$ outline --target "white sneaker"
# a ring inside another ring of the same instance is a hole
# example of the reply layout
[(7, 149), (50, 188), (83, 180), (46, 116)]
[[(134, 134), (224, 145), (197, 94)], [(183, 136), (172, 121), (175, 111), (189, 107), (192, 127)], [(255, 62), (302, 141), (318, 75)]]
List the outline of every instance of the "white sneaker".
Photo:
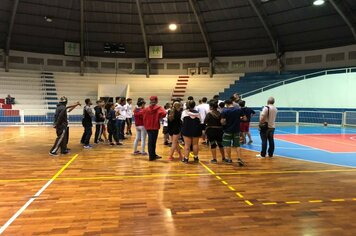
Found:
[(257, 154), (256, 157), (259, 158), (266, 158), (262, 156), (261, 155), (261, 154)]

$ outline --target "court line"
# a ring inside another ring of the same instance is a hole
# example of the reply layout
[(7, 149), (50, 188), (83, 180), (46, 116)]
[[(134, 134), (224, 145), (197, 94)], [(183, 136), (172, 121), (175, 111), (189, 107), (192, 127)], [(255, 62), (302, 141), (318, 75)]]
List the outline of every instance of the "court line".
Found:
[(244, 200), (245, 203), (249, 206), (253, 206), (254, 204), (248, 200), (246, 199), (244, 199), (244, 197), (241, 193), (236, 191), (237, 190), (226, 181), (224, 180), (211, 169), (206, 165), (200, 161), (199, 160), (199, 164), (203, 166), (206, 170), (208, 170), (211, 175), (216, 177), (220, 182), (226, 186), (232, 191), (240, 198)]
[[(140, 175), (136, 175), (100, 176), (75, 177), (59, 177), (55, 179), (55, 181), (78, 180), (108, 180), (138, 178), (136, 179), (145, 178), (149, 178), (182, 177), (191, 177), (208, 176), (212, 175), (211, 171), (210, 173), (197, 173), (175, 174), (162, 174)], [(214, 172), (208, 167), (214, 174), (218, 180), (223, 180), (219, 175), (223, 176), (240, 175), (262, 175), (285, 174), (298, 174), (329, 173), (356, 172), (356, 169), (343, 169), (337, 170), (339, 169), (319, 170), (303, 170), (281, 171), (256, 171), (234, 172), (226, 172), (216, 173)], [(23, 182), (46, 181), (51, 180), (47, 178), (24, 178), (22, 179), (0, 179), (0, 183)]]
[(31, 132), (23, 135), (19, 135), (15, 137), (4, 139), (2, 139), (1, 138), (0, 143), (3, 142), (4, 142), (15, 139), (27, 136), (27, 135), (31, 135), (40, 132), (38, 131), (33, 131), (35, 132)]
[(30, 206), (32, 202), (36, 199), (46, 190), (48, 186), (50, 186), (55, 179), (78, 157), (78, 155), (76, 153), (70, 160), (44, 185), (42, 187), (36, 194), (31, 197), (4, 225), (0, 228), (0, 235), (20, 216), (26, 209), (29, 205)]

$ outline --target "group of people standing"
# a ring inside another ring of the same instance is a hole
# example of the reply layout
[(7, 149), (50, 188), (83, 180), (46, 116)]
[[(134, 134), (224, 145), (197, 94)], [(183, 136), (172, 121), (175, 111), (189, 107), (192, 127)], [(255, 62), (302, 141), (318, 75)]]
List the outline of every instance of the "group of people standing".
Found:
[[(251, 118), (256, 112), (252, 109), (246, 106), (246, 102), (242, 100), (236, 92), (229, 100), (221, 101), (217, 95), (210, 100), (205, 97), (200, 100), (198, 105), (191, 95), (184, 104), (181, 99), (174, 100), (163, 107), (159, 106), (157, 96), (151, 96), (148, 105), (142, 97), (138, 99), (136, 105), (132, 107), (132, 99), (119, 98), (116, 103), (105, 104), (102, 100), (97, 101), (97, 105), (92, 109), (92, 103), (89, 98), (85, 100), (82, 123), (84, 130), (81, 141), (85, 149), (92, 148), (90, 141), (92, 133), (93, 120), (95, 120), (95, 132), (94, 143), (107, 142), (111, 145), (122, 145), (125, 138), (125, 125), (126, 129), (126, 135), (132, 135), (131, 129), (133, 116), (135, 121), (136, 135), (133, 146), (133, 155), (148, 155), (150, 162), (162, 158), (156, 152), (157, 140), (162, 120), (164, 125), (165, 144), (170, 144), (169, 160), (174, 160), (175, 152), (183, 163), (188, 163), (191, 156), (195, 162), (199, 162), (199, 140), (202, 139), (204, 144), (210, 145), (212, 157), (211, 163), (217, 163), (217, 148), (220, 152), (222, 163), (232, 164), (232, 149), (236, 154), (236, 159), (239, 167), (245, 164), (241, 157), (240, 145), (245, 143), (249, 144), (253, 143), (249, 129)], [(267, 128), (260, 129), (260, 134), (262, 141), (262, 152), (257, 156), (262, 158), (266, 156), (273, 157), (274, 143), (273, 139), (277, 110), (274, 105), (274, 98), (268, 98), (268, 105), (263, 108), (260, 117), (261, 128), (267, 122)], [(56, 155), (58, 148), (62, 146), (61, 153), (65, 154), (69, 151), (62, 141), (69, 138), (61, 137), (68, 132), (67, 112), (72, 110), (81, 103), (66, 107), (67, 100), (63, 98), (60, 102), (56, 112), (55, 123), (58, 138), (50, 152), (51, 155)], [(148, 137), (148, 154), (145, 150), (147, 135)], [(270, 146), (267, 152), (267, 142)], [(140, 150), (137, 148), (141, 141)]]

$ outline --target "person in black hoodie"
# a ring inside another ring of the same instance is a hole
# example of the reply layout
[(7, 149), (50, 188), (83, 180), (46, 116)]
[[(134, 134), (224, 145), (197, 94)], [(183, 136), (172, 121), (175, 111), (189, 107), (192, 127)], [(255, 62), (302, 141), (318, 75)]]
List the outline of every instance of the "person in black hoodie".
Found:
[(109, 135), (108, 140), (109, 138), (110, 145), (115, 145), (114, 141), (113, 143), (113, 137), (117, 145), (123, 145), (119, 142), (119, 138), (117, 134), (116, 119), (115, 104), (111, 103), (110, 102), (107, 106), (107, 111), (108, 109), (107, 116), (108, 117), (106, 117), (108, 121), (107, 127)]
[(54, 122), (53, 126), (56, 130), (57, 137), (54, 144), (49, 153), (52, 156), (58, 156), (57, 152), (60, 147), (61, 151), (61, 154), (68, 154), (69, 152), (67, 147), (68, 139), (68, 125), (67, 108), (69, 113), (70, 112), (78, 106), (82, 105), (78, 102), (75, 104), (70, 106), (66, 106), (68, 101), (66, 97), (64, 96), (62, 97), (61, 97), (57, 106), (54, 117)]
[(98, 143), (103, 141), (101, 138), (103, 132), (105, 117), (103, 111), (104, 101), (102, 100), (98, 100), (97, 102), (97, 106), (94, 107), (95, 115), (96, 126), (94, 143), (98, 144)]
[(90, 107), (92, 104), (91, 100), (88, 98), (86, 99), (85, 100), (85, 106), (83, 109), (83, 115), (82, 124), (84, 128), (84, 132), (81, 139), (81, 143), (83, 144), (85, 149), (88, 149), (93, 147), (89, 144), (91, 135), (92, 135), (92, 117), (93, 119), (95, 115), (94, 114), (91, 107)]

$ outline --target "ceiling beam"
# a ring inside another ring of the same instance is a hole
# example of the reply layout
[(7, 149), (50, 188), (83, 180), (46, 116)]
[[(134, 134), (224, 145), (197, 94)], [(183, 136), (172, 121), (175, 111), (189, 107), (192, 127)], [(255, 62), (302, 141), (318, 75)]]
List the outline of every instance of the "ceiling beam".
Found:
[(268, 24), (265, 18), (263, 17), (261, 12), (256, 5), (254, 1), (255, 0), (248, 0), (251, 6), (258, 17), (269, 37), (273, 47), (273, 49), (277, 57), (279, 56), (279, 50), (278, 41), (273, 34), (272, 31), (268, 25)]
[(205, 25), (203, 19), (202, 19), (199, 7), (196, 1), (197, 0), (189, 0), (189, 2), (194, 14), (201, 33), (204, 41), (207, 52), (207, 54), (209, 61), (209, 71), (210, 77), (213, 77), (213, 55), (211, 46), (209, 40)]
[(334, 0), (329, 0), (329, 1), (333, 7), (342, 18), (347, 25), (349, 27), (354, 38), (356, 41), (356, 33), (355, 29), (353, 25), (349, 19), (343, 11), (337, 4)]
[(150, 66), (149, 53), (148, 49), (147, 36), (146, 34), (144, 21), (142, 12), (142, 8), (140, 0), (136, 0), (136, 4), (138, 12), (140, 23), (142, 35), (144, 43), (146, 59), (146, 77), (149, 78), (150, 74)]
[(84, 29), (85, 25), (84, 18), (84, 0), (80, 0), (80, 75), (83, 76), (84, 74), (85, 65), (84, 62)]
[(275, 53), (277, 61), (277, 69), (279, 73), (283, 68), (283, 65), (281, 57), (282, 57), (283, 53), (280, 52), (280, 43), (276, 35), (277, 34), (273, 34), (272, 30), (269, 26), (268, 22), (267, 21), (263, 16), (261, 11), (256, 5), (254, 1), (255, 0), (248, 0), (251, 6), (255, 12), (263, 26), (268, 36), (269, 37), (273, 47), (273, 49)]
[(5, 71), (8, 72), (9, 70), (9, 54), (11, 42), (11, 38), (14, 24), (16, 13), (18, 8), (19, 0), (14, 0), (13, 5), (11, 16), (9, 24), (8, 31), (6, 39), (5, 52), (5, 58), (4, 63)]

